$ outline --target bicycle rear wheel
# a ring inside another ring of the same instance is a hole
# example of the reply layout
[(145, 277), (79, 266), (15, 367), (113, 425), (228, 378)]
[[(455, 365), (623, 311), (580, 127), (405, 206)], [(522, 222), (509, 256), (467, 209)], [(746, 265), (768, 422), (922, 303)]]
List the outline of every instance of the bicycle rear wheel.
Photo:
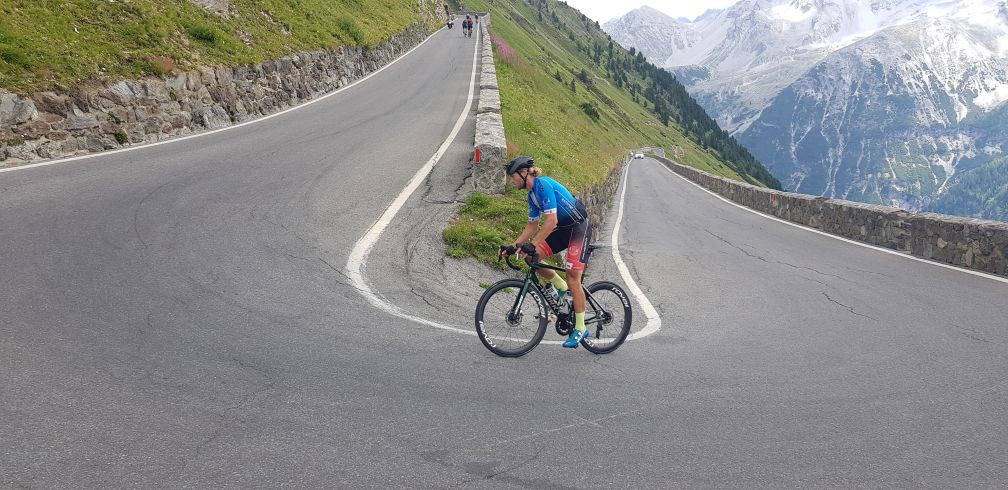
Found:
[(629, 298), (623, 289), (615, 283), (604, 281), (600, 281), (592, 284), (586, 288), (594, 300), (586, 301), (585, 324), (591, 334), (580, 343), (589, 351), (598, 354), (605, 354), (613, 351), (625, 341), (630, 331), (632, 320), (632, 311)]
[(485, 291), (478, 302), (475, 314), (475, 327), (480, 340), (492, 352), (503, 357), (519, 357), (532, 350), (542, 339), (545, 333), (548, 321), (548, 312), (545, 300), (533, 286), (527, 289), (519, 307), (515, 308), (519, 294), (524, 284), (522, 280), (506, 279), (496, 283)]

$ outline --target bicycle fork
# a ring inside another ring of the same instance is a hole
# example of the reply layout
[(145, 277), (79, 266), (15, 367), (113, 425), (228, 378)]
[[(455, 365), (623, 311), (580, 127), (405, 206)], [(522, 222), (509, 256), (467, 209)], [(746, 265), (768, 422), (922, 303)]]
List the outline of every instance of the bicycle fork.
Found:
[(518, 294), (512, 307), (508, 314), (508, 321), (513, 325), (517, 324), (521, 318), (521, 308), (526, 294), (530, 286), (530, 282), (526, 280)]

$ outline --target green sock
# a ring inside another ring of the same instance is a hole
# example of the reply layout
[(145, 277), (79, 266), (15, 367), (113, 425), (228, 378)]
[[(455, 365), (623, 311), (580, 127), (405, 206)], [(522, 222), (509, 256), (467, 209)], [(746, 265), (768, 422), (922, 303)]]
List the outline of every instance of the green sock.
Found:
[(553, 278), (549, 282), (554, 285), (558, 292), (565, 292), (568, 290), (568, 286), (565, 280), (561, 278), (559, 274), (554, 274)]
[(575, 329), (579, 331), (585, 331), (586, 327), (584, 322), (585, 312), (575, 312)]

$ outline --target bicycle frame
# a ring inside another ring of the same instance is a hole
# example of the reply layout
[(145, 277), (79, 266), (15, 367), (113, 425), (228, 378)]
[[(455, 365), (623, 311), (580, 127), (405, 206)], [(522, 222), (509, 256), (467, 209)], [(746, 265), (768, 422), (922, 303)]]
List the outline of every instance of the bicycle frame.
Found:
[[(536, 262), (529, 258), (525, 261), (529, 265), (529, 269), (526, 273), (522, 288), (517, 296), (508, 317), (514, 318), (515, 313), (520, 311), (527, 291), (530, 286), (535, 287), (538, 291), (546, 300), (548, 306), (553, 313), (559, 315), (559, 307), (550, 295), (545, 294), (544, 288), (536, 275), (536, 270), (542, 268), (551, 269), (556, 271), (565, 272), (565, 269), (547, 264)], [(593, 324), (603, 321), (609, 313), (603, 308), (582, 283), (581, 287), (585, 294), (586, 304), (586, 312), (589, 305), (590, 305), (595, 315), (591, 318), (590, 323)], [(507, 256), (506, 261), (509, 267), (515, 270), (522, 270), (511, 262), (511, 256)], [(585, 325), (589, 325), (589, 320), (586, 318)], [(596, 328), (596, 336), (600, 333)]]

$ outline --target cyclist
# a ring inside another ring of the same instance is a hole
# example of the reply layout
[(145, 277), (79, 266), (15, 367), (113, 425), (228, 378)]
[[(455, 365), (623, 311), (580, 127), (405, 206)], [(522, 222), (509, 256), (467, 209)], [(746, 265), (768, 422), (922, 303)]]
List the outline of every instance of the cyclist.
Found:
[(463, 34), (467, 36), (471, 35), (472, 24), (470, 23), (472, 22), (470, 17), (467, 13), (465, 20), (463, 22)]
[(564, 301), (567, 294), (571, 296), (576, 325), (562, 346), (575, 349), (581, 340), (590, 335), (584, 323), (585, 307), (585, 295), (581, 283), (587, 245), (590, 240), (589, 216), (583, 203), (572, 196), (566, 188), (552, 178), (544, 176), (541, 168), (534, 166), (533, 158), (526, 156), (518, 156), (505, 165), (506, 173), (515, 187), (527, 190), (527, 198), (530, 209), (528, 223), (513, 245), (501, 246), (500, 256), (509, 255), (518, 251), (523, 257), (532, 256), (548, 257), (567, 249), (565, 264), (567, 281), (550, 269), (541, 269), (537, 271), (540, 277), (554, 286)]

